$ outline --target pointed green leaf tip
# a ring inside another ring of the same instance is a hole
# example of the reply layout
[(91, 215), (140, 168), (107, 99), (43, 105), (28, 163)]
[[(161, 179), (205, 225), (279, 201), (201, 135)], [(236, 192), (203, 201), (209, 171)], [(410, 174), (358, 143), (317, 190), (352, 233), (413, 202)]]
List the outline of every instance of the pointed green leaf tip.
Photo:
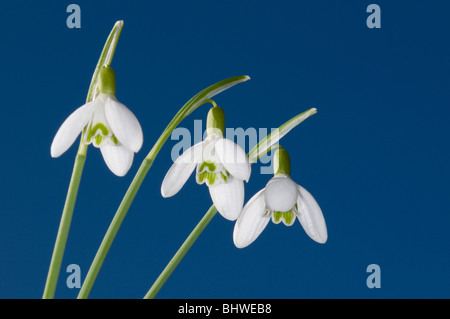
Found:
[(243, 76), (237, 76), (226, 79), (216, 83), (199, 92), (186, 103), (182, 108), (177, 115), (181, 115), (183, 119), (184, 118), (194, 111), (196, 108), (205, 103), (210, 102), (210, 99), (216, 95), (230, 88), (239, 83), (245, 82), (251, 78), (246, 75)]
[(103, 94), (107, 94), (114, 95), (115, 97), (116, 91), (116, 81), (115, 74), (114, 70), (110, 67), (105, 65), (101, 68), (100, 75), (100, 81), (99, 92)]
[(277, 129), (267, 136), (254, 147), (250, 151), (248, 154), (250, 164), (257, 162), (256, 161), (260, 158), (274, 148), (275, 144), (290, 131), (306, 119), (311, 116), (317, 113), (317, 108), (312, 108), (292, 118), (288, 121), (283, 124)]
[(213, 106), (209, 111), (207, 117), (207, 133), (208, 135), (215, 134), (219, 134), (218, 130), (223, 136), (225, 129), (225, 116), (224, 112), (222, 108), (217, 106)]
[(276, 151), (274, 155), (274, 175), (283, 174), (290, 176), (291, 169), (290, 164), (290, 157), (288, 152), (280, 146)]

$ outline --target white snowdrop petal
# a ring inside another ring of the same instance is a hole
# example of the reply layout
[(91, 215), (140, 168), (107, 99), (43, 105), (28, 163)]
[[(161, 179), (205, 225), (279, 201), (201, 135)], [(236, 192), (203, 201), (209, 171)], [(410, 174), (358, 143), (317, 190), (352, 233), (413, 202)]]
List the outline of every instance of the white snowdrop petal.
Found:
[(109, 125), (114, 135), (120, 143), (135, 153), (139, 151), (143, 143), (143, 133), (139, 122), (135, 116), (126, 106), (121, 103), (113, 96), (108, 96), (105, 101), (105, 115)]
[(108, 167), (115, 175), (119, 176), (123, 176), (127, 173), (131, 166), (133, 161), (134, 155), (133, 151), (130, 150), (122, 145), (114, 145), (110, 143), (103, 143), (100, 148), (103, 157)]
[(216, 183), (209, 187), (210, 195), (215, 206), (220, 214), (225, 218), (232, 221), (236, 220), (241, 212), (244, 202), (244, 185), (242, 180), (229, 176), (227, 183)]
[(310, 238), (319, 243), (325, 243), (327, 240), (327, 229), (324, 217), (322, 212), (318, 204), (312, 195), (305, 189), (301, 186), (297, 184), (298, 188), (299, 196), (297, 202), (298, 210), (299, 214), (298, 218), (303, 228)]
[(247, 155), (243, 149), (239, 146), (230, 140), (225, 138), (220, 138), (215, 144), (215, 149), (217, 156), (223, 165), (230, 174), (239, 179), (247, 181), (249, 180), (251, 172), (251, 168), (248, 159)]
[(286, 212), (291, 210), (294, 206), (297, 200), (298, 196), (297, 184), (293, 182), (291, 178), (287, 176), (275, 176), (268, 182), (266, 186), (265, 197), (266, 203), (269, 209), (273, 211)]
[(83, 129), (88, 123), (91, 118), (93, 113), (96, 105), (93, 100), (92, 102), (87, 103), (75, 110), (63, 123), (57, 132), (53, 140), (51, 147), (51, 156), (55, 158), (63, 154), (74, 142)]
[(252, 197), (244, 207), (235, 225), (233, 235), (233, 240), (237, 248), (243, 248), (251, 244), (261, 233), (265, 228), (270, 220), (270, 214), (265, 215), (265, 211), (266, 207), (264, 195), (264, 189), (262, 189)]
[(169, 170), (166, 174), (161, 187), (161, 193), (163, 197), (170, 197), (174, 195), (181, 189), (188, 179), (201, 159), (202, 153), (202, 146), (203, 142), (200, 142), (188, 149), (179, 157), (177, 159)]

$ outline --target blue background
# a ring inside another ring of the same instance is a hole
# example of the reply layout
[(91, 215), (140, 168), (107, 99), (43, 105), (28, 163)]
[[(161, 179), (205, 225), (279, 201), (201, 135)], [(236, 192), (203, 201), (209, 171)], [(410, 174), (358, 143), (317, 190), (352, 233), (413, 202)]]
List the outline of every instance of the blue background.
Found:
[[(0, 167), (0, 298), (41, 298), (78, 143), (58, 159), (50, 158), (50, 144), (59, 126), (74, 109), (84, 103), (92, 73), (108, 33), (117, 19), (125, 22), (112, 66), (117, 74), (117, 97), (137, 115), (144, 130), (144, 144), (126, 178), (115, 177), (107, 168), (98, 149), (89, 148), (55, 298), (75, 298), (79, 290), (66, 288), (66, 266), (78, 263), (83, 279), (119, 204), (138, 167), (173, 115), (189, 98), (207, 86), (231, 76), (248, 74), (252, 79), (217, 96), (214, 100), (225, 109), (228, 128), (271, 128), (314, 106), (319, 112), (292, 131), (280, 142), (291, 154), (293, 179), (311, 192), (319, 202), (327, 222), (329, 238), (324, 246), (308, 238), (297, 221), (292, 228), (270, 223), (258, 239), (246, 249), (236, 249), (231, 238), (234, 224), (217, 214), (156, 297), (160, 298), (450, 298), (449, 207), (449, 146), (450, 86), (449, 3), (445, 1), (375, 1), (381, 8), (381, 30), (366, 27), (368, 1), (147, 1), (77, 1), (81, 8), (81, 30), (66, 27), (68, 1), (3, 1), (0, 6), (1, 44), (1, 87), (2, 129)], [(91, 293), (90, 298), (141, 298), (212, 203), (205, 185), (196, 185), (193, 175), (177, 195), (164, 200), (159, 193), (162, 180), (171, 164), (170, 151), (177, 141), (168, 140), (153, 164), (113, 244)], [(259, 174), (260, 163), (255, 165), (246, 190), (246, 201), (267, 183), (270, 176)], [(366, 266), (377, 263), (381, 269), (381, 288), (368, 289)], [(180, 124), (192, 131), (194, 120), (205, 119), (209, 107), (201, 107)]]

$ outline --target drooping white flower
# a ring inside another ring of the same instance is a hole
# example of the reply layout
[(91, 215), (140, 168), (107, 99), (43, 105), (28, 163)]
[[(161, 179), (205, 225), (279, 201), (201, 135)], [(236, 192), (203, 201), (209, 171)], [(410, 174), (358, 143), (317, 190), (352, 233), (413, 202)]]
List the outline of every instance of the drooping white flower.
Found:
[(258, 237), (268, 224), (270, 220), (276, 224), (282, 223), (288, 226), (292, 226), (297, 218), (304, 229), (310, 238), (319, 243), (325, 243), (328, 237), (326, 224), (321, 210), (318, 204), (312, 195), (305, 189), (301, 186), (295, 183), (290, 177), (290, 166), (288, 153), (282, 149), (278, 149), (274, 156), (275, 162), (274, 168), (275, 176), (269, 180), (265, 188), (256, 193), (246, 204), (243, 209), (241, 214), (236, 222), (233, 235), (233, 239), (236, 247), (243, 248), (249, 245)]
[(103, 67), (100, 74), (100, 92), (93, 101), (87, 103), (75, 110), (63, 123), (57, 132), (51, 146), (51, 156), (55, 158), (63, 154), (75, 141), (80, 133), (86, 128), (85, 134), (83, 136), (83, 142), (87, 144), (92, 144), (100, 150), (105, 161), (110, 170), (115, 174), (119, 176), (124, 176), (128, 171), (133, 161), (134, 156), (141, 148), (143, 141), (143, 135), (141, 127), (135, 115), (124, 105), (117, 100), (115, 96), (115, 82), (114, 71), (108, 67)]
[(163, 197), (170, 197), (176, 194), (181, 189), (196, 168), (196, 180), (198, 184), (206, 183), (209, 189), (210, 195), (215, 206), (219, 213), (225, 218), (229, 220), (236, 220), (242, 209), (244, 201), (244, 185), (243, 180), (248, 181), (251, 173), (250, 165), (245, 151), (239, 146), (230, 140), (223, 137), (224, 125), (224, 116), (223, 111), (220, 107), (214, 106), (208, 114), (207, 127), (207, 138), (203, 141), (194, 145), (185, 151), (174, 163), (167, 173), (162, 183), (161, 192)]

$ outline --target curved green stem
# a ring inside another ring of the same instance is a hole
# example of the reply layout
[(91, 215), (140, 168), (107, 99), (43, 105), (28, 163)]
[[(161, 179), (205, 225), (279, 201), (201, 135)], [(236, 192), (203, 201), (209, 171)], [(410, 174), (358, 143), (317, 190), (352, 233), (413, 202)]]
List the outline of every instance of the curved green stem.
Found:
[(219, 93), (237, 84), (248, 80), (249, 76), (237, 76), (219, 82), (203, 90), (190, 99), (179, 111), (172, 120), (163, 132), (147, 156), (142, 163), (138, 171), (128, 189), (105, 235), (96, 254), (77, 298), (84, 299), (88, 297), (102, 265), (120, 227), (143, 181), (160, 150), (172, 132), (179, 124), (182, 120), (197, 108), (203, 104), (210, 102), (210, 98)]
[[(71, 178), (63, 210), (57, 235), (50, 264), (43, 295), (43, 299), (50, 299), (54, 298), (57, 283), (64, 253), (70, 227), (74, 208), (86, 158), (87, 146), (84, 142), (84, 131), (83, 131), (75, 160)], [(123, 21), (118, 21), (113, 28), (105, 44), (94, 72), (88, 92), (86, 102), (92, 101), (96, 94), (97, 89), (98, 75), (100, 70), (103, 65), (110, 65), (112, 60), (117, 42), (123, 26)]]
[(66, 244), (71, 223), (74, 208), (80, 182), (85, 161), (87, 148), (80, 145), (80, 149), (81, 153), (77, 153), (69, 186), (64, 207), (63, 210), (51, 260), (43, 295), (43, 299), (52, 299), (54, 296), (59, 275)]
[(217, 211), (214, 205), (209, 208), (207, 212), (181, 246), (174, 256), (170, 261), (163, 271), (159, 276), (145, 296), (144, 299), (153, 299), (178, 265), (183, 258), (187, 252), (192, 246), (196, 240), (206, 227), (215, 215), (216, 215)]

